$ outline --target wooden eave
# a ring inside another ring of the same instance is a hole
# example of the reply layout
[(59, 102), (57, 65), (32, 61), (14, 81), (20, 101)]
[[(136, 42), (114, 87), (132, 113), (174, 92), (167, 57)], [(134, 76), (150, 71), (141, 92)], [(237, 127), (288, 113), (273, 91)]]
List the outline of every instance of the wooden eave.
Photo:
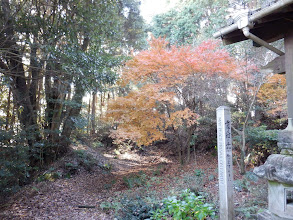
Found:
[[(293, 0), (290, 4), (283, 8), (273, 11), (269, 14), (254, 20), (252, 23), (254, 24), (252, 28), (250, 28), (250, 32), (253, 34), (269, 43), (284, 38), (284, 33), (289, 29), (293, 29)], [(231, 44), (242, 41), (247, 40), (243, 33), (241, 29), (236, 28), (235, 30), (231, 30), (231, 32), (225, 33), (220, 35), (225, 45)], [(233, 29), (237, 24), (231, 24), (234, 26), (229, 26), (222, 28), (219, 32), (223, 29), (229, 29), (229, 28)], [(256, 13), (260, 13), (263, 11), (261, 10), (254, 12)], [(253, 13), (249, 16), (253, 17)]]

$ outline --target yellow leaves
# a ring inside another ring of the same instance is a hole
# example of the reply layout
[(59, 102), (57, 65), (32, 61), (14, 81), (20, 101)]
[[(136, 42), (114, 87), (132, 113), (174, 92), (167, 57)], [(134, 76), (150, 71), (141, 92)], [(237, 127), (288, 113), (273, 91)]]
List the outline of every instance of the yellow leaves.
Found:
[(285, 91), (286, 85), (286, 79), (284, 75), (278, 75), (276, 74), (269, 78), (268, 82), (262, 85), (258, 95), (259, 101), (264, 102), (265, 102), (268, 100), (275, 100), (280, 99), (278, 98), (284, 99), (286, 95), (286, 89)]
[(275, 113), (284, 111), (284, 108), (283, 108), (286, 104), (286, 96), (287, 98), (286, 89), (286, 79), (284, 75), (274, 74), (276, 75), (274, 75), (268, 79), (268, 82), (262, 85), (259, 92), (257, 96), (258, 98), (258, 102), (262, 104), (264, 106), (268, 108), (268, 113), (271, 114), (277, 114)]
[[(152, 90), (148, 90), (151, 88), (148, 84), (145, 88), (138, 91), (132, 92), (127, 96), (118, 98), (116, 101), (109, 104), (109, 109), (107, 115), (107, 119), (111, 118), (118, 125), (117, 130), (111, 130), (111, 137), (115, 139), (117, 144), (127, 140), (131, 140), (139, 145), (149, 145), (155, 141), (164, 139), (164, 130), (171, 126), (176, 129), (183, 125), (190, 126), (197, 122), (197, 115), (187, 108), (181, 111), (172, 112), (169, 118), (166, 109), (160, 110), (159, 107), (160, 99), (167, 103), (168, 95), (163, 93), (161, 97), (158, 95), (161, 93), (155, 94)], [(171, 105), (169, 109), (172, 109)]]
[(197, 123), (198, 115), (190, 110), (189, 108), (186, 108), (182, 111), (178, 111), (171, 113), (170, 118), (169, 118), (167, 123), (165, 123), (169, 126), (173, 126), (176, 129), (181, 126), (185, 124), (189, 127), (196, 123)]
[(133, 91), (125, 97), (120, 97), (116, 100), (109, 104), (109, 108), (106, 116), (108, 120), (113, 120), (118, 126), (117, 130), (111, 131), (111, 137), (115, 139), (117, 143), (127, 140), (131, 140), (139, 145), (149, 145), (154, 141), (159, 140), (164, 138), (163, 131), (163, 119), (165, 115), (160, 113), (157, 109), (157, 105), (158, 99), (166, 100), (167, 98), (163, 96), (161, 97), (156, 87), (152, 88), (150, 85), (146, 85), (139, 90)]
[(148, 111), (144, 111), (140, 110), (136, 111), (135, 117), (130, 117), (129, 120), (120, 122), (119, 126), (118, 126), (117, 130), (111, 130), (111, 137), (115, 139), (117, 143), (122, 142), (126, 140), (130, 140), (137, 143), (138, 146), (151, 144), (153, 141), (160, 140), (164, 138), (163, 132), (162, 132), (163, 122), (160, 117), (160, 115), (155, 113), (151, 111), (147, 112)]

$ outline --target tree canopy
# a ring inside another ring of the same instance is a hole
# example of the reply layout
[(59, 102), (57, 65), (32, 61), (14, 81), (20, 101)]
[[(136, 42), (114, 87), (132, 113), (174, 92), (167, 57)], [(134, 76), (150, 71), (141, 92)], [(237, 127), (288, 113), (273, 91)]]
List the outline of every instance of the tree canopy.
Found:
[[(179, 47), (175, 46), (168, 47), (168, 42), (160, 38), (157, 39), (153, 38), (150, 43), (150, 49), (141, 52), (128, 61), (123, 69), (122, 78), (122, 84), (132, 83), (136, 88), (127, 95), (116, 99), (108, 106), (108, 117), (113, 119), (117, 126), (117, 130), (112, 130), (112, 137), (119, 141), (131, 140), (138, 145), (148, 145), (154, 142), (165, 138), (165, 132), (171, 128), (175, 133), (181, 127), (189, 128), (196, 124), (198, 114), (195, 110), (195, 106), (190, 103), (197, 102), (196, 98), (186, 94), (188, 83), (193, 78), (199, 80), (203, 77), (212, 77), (216, 75), (219, 77), (231, 77), (233, 71), (236, 67), (234, 61), (225, 50), (219, 49), (216, 42), (212, 41), (204, 42), (195, 48), (184, 46)], [(186, 150), (186, 144), (183, 144), (182, 150)], [(181, 145), (179, 139), (177, 144)], [(215, 94), (218, 91), (214, 90)], [(190, 139), (190, 133), (188, 139)], [(188, 140), (187, 145), (189, 146)]]
[[(68, 148), (70, 136), (76, 125), (82, 106), (82, 100), (87, 91), (101, 89), (116, 82), (117, 78), (117, 69), (125, 58), (126, 51), (138, 49), (143, 45), (143, 38), (144, 32), (143, 21), (139, 13), (139, 2), (135, 0), (82, 1), (72, 0), (59, 1), (55, 0), (45, 1), (41, 0), (27, 1), (19, 1), (1, 0), (0, 9), (0, 73), (3, 78), (1, 83), (9, 88), (6, 93), (12, 94), (7, 101), (9, 105), (6, 112), (7, 120), (0, 126), (15, 132), (16, 127), (23, 133), (22, 137), (25, 144), (29, 145), (29, 158), (31, 166), (45, 162), (64, 154)], [(11, 120), (14, 113), (18, 116)], [(20, 123), (19, 126), (15, 123), (17, 119)]]
[(165, 13), (157, 15), (153, 18), (153, 24), (151, 30), (155, 37), (164, 37), (172, 44), (177, 44), (181, 45), (188, 44), (196, 44), (204, 39), (211, 38), (214, 31), (221, 26), (224, 19), (225, 21), (226, 10), (229, 4), (229, 2), (225, 0), (211, 1), (196, 0), (194, 1), (187, 1), (180, 4), (177, 7), (170, 10)]

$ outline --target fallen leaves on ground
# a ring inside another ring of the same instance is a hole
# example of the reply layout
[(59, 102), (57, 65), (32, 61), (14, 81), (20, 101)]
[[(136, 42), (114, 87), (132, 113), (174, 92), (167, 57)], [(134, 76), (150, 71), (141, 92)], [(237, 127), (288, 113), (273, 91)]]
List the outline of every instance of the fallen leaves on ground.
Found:
[[(156, 191), (159, 197), (163, 198), (169, 192), (178, 190), (177, 184), (186, 184), (188, 187), (188, 179), (185, 183), (184, 180), (190, 174), (201, 170), (205, 175), (205, 179), (203, 185), (205, 191), (209, 192), (216, 204), (218, 200), (217, 159), (217, 158), (209, 153), (202, 153), (196, 156), (196, 162), (183, 166), (179, 165), (176, 161), (176, 158), (168, 157), (164, 157), (162, 151), (150, 149), (143, 153), (139, 153), (139, 151), (130, 151), (118, 156), (114, 154), (102, 154), (101, 151), (84, 146), (80, 146), (93, 156), (96, 160), (103, 164), (111, 164), (111, 172), (106, 172), (100, 169), (97, 169), (90, 172), (83, 170), (76, 175), (69, 179), (58, 179), (54, 181), (36, 182), (24, 187), (9, 199), (8, 203), (4, 204), (0, 210), (0, 219), (68, 219), (73, 220), (90, 219), (107, 220), (114, 219), (113, 213), (101, 211), (100, 204), (104, 201), (110, 201), (120, 195), (129, 190), (122, 178), (141, 171), (149, 176), (158, 175), (159, 181), (154, 180), (150, 186), (150, 190)], [(249, 200), (251, 196), (249, 191), (235, 191), (235, 201), (236, 207), (242, 205)], [(234, 179), (241, 179), (237, 167), (234, 167)], [(138, 188), (132, 188), (133, 194), (142, 190)], [(160, 167), (159, 174), (154, 174), (158, 167)]]

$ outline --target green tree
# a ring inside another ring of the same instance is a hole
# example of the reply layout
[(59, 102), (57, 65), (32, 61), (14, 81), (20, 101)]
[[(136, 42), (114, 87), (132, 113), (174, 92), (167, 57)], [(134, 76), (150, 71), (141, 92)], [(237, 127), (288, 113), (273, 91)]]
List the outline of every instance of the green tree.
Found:
[(212, 1), (194, 0), (192, 1), (185, 1), (178, 5), (178, 7), (172, 9), (165, 13), (157, 15), (153, 18), (151, 30), (155, 37), (165, 37), (172, 44), (177, 44), (181, 45), (186, 44), (193, 44), (204, 39), (211, 38), (214, 31), (220, 27), (220, 25), (225, 18), (226, 12), (228, 5), (228, 1), (224, 0)]
[[(70, 137), (82, 107), (82, 99), (86, 92), (114, 83), (117, 77), (115, 69), (120, 65), (124, 58), (122, 52), (129, 48), (137, 48), (143, 34), (143, 23), (134, 24), (135, 16), (139, 17), (138, 1), (124, 0), (90, 1), (67, 0), (63, 1), (53, 0), (48, 1), (42, 0), (19, 1), (0, 0), (0, 73), (6, 80), (8, 86), (12, 89), (13, 103), (17, 111), (17, 117), (20, 123), (20, 131), (24, 132), (25, 142), (29, 146), (30, 162), (31, 166), (52, 160), (66, 152), (70, 142)], [(125, 13), (125, 9), (129, 11), (128, 17)], [(126, 23), (130, 29), (125, 30)]]

